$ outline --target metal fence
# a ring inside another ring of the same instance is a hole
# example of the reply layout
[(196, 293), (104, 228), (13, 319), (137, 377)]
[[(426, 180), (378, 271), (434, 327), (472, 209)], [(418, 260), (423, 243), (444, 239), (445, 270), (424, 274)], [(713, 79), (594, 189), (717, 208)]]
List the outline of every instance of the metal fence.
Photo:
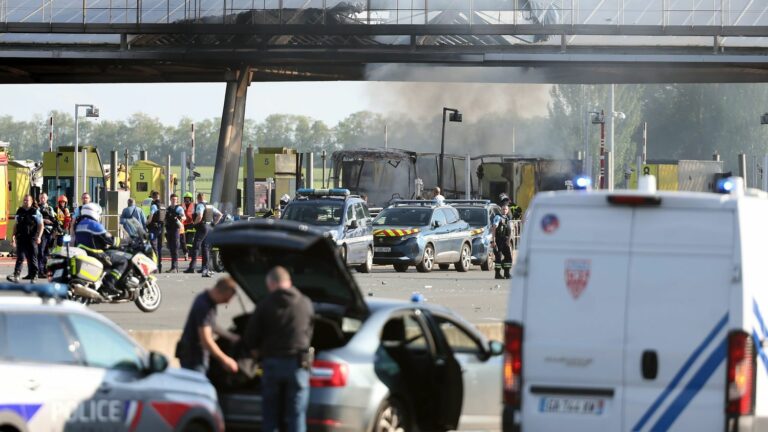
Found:
[(0, 0), (0, 23), (99, 24), (154, 24), (184, 22), (199, 23), (234, 23), (238, 14), (251, 13), (254, 17), (250, 24), (293, 24), (298, 22), (296, 14), (306, 11), (313, 11), (317, 17), (315, 24), (324, 24), (329, 15), (347, 17), (346, 23), (367, 24), (524, 24), (535, 23), (544, 25), (551, 24), (622, 26), (644, 25), (655, 26), (749, 26), (768, 25), (768, 2), (749, 0), (12, 0), (11, 0)]

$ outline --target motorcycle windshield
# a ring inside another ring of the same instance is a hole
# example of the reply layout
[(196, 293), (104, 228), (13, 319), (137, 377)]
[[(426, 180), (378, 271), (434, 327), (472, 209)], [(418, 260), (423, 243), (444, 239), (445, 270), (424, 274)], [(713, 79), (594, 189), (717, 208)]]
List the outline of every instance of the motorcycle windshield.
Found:
[(142, 239), (146, 237), (146, 232), (139, 222), (135, 219), (129, 217), (123, 224), (124, 231), (127, 236), (132, 239), (136, 239), (137, 238)]

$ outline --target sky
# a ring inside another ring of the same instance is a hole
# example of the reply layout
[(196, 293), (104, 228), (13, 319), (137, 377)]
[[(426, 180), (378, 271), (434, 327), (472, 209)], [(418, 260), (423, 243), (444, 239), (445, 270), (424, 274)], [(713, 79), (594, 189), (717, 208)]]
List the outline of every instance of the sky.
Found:
[[(439, 115), (443, 106), (456, 107), (466, 112), (465, 121), (490, 113), (517, 112), (524, 116), (547, 115), (548, 85), (445, 83), (417, 83), (357, 81), (353, 82), (253, 82), (249, 88), (245, 117), (262, 122), (269, 114), (287, 114), (304, 115), (323, 121), (331, 127), (354, 112), (368, 110), (384, 114), (403, 113), (422, 118)], [(44, 84), (0, 85), (0, 116), (10, 115), (17, 120), (30, 120), (35, 114), (45, 116), (49, 111), (58, 110), (74, 114), (74, 104), (93, 104), (100, 109), (100, 119), (112, 121), (125, 120), (134, 113), (141, 112), (157, 118), (166, 125), (176, 125), (183, 116), (198, 121), (221, 116), (225, 87), (224, 83), (163, 84), (68, 84), (64, 85)]]
[[(34, 114), (46, 115), (51, 109), (74, 113), (74, 104), (92, 104), (100, 109), (100, 118), (107, 120), (124, 120), (137, 111), (159, 118), (164, 124), (175, 125), (183, 117), (189, 117), (196, 121), (221, 116), (225, 87), (224, 83), (203, 83), (199, 84), (140, 84), (36, 85), (32, 84), (16, 85), (0, 85), (0, 115), (10, 115), (19, 120), (30, 120)], [(269, 83), (253, 82), (249, 88), (246, 109), (246, 117), (259, 121), (274, 113), (305, 115), (324, 121), (331, 126), (352, 113), (371, 108), (367, 82), (305, 82)]]

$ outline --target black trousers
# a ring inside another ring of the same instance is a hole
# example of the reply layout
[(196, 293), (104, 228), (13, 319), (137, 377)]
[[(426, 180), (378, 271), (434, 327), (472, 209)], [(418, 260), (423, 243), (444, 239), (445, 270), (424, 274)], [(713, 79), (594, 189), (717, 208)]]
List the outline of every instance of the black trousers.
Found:
[(202, 268), (208, 268), (209, 251), (207, 245), (206, 238), (211, 228), (209, 224), (205, 224), (196, 225), (196, 229), (193, 246), (191, 253), (190, 268), (194, 268), (196, 264), (198, 253), (202, 258)]
[(38, 264), (37, 253), (38, 255), (37, 245), (33, 237), (28, 237), (16, 236), (16, 262), (14, 272), (15, 275), (20, 275), (22, 266), (22, 262), (26, 259), (27, 263), (28, 271), (27, 275), (36, 275), (38, 271)]
[(150, 237), (150, 242), (154, 251), (157, 256), (158, 262), (158, 269), (162, 269), (162, 255), (163, 241), (162, 234), (163, 230), (162, 226), (158, 227), (153, 227), (149, 229)]
[(176, 227), (170, 227), (166, 229), (167, 242), (167, 246), (169, 250), (171, 257), (171, 268), (177, 268), (178, 259), (179, 253), (179, 248), (180, 230)]
[(46, 266), (47, 262), (49, 249), (52, 243), (53, 239), (53, 235), (50, 233), (44, 232), (41, 238), (41, 243), (37, 247), (37, 258), (39, 270), (39, 274), (43, 275), (47, 274), (46, 270)]
[(511, 269), (512, 265), (512, 253), (510, 245), (510, 239), (502, 237), (497, 239), (496, 246), (494, 250), (495, 262), (495, 269), (499, 270), (503, 268), (506, 269)]

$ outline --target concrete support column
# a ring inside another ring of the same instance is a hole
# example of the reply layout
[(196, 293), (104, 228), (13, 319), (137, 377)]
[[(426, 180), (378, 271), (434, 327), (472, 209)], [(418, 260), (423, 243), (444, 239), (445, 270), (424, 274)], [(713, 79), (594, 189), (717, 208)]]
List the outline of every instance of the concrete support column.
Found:
[(221, 124), (210, 202), (225, 212), (234, 213), (237, 206), (236, 200), (237, 188), (243, 132), (247, 91), (250, 81), (250, 66), (242, 66), (238, 72), (235, 80), (228, 81), (226, 91)]

